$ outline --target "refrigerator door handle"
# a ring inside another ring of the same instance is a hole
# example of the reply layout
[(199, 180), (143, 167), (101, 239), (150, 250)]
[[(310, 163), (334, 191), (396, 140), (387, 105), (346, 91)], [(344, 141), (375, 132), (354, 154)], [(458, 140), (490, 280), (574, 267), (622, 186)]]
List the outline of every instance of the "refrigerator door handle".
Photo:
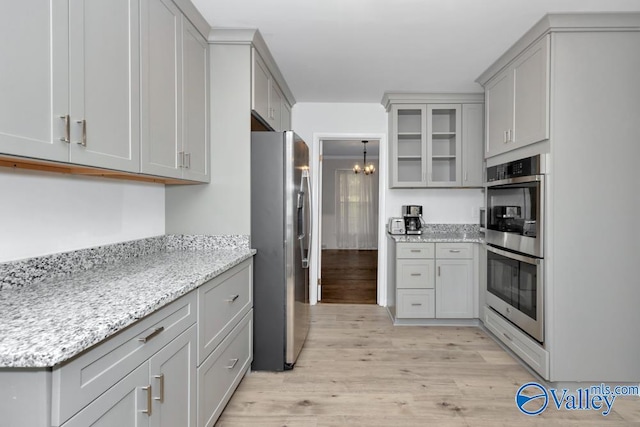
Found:
[[(311, 213), (310, 208), (311, 194), (309, 170), (305, 168), (302, 172), (301, 183), (302, 190), (299, 195), (299, 208), (298, 212), (301, 217), (302, 233), (299, 237), (300, 241), (306, 237), (306, 248), (303, 248), (302, 241), (300, 247), (301, 251), (302, 267), (306, 269), (309, 268), (309, 260), (311, 244), (311, 235), (309, 227), (312, 225), (307, 223), (307, 215), (309, 215), (309, 222), (311, 222)], [(308, 197), (309, 203), (304, 203), (305, 194)], [(300, 203), (301, 199), (303, 203)]]

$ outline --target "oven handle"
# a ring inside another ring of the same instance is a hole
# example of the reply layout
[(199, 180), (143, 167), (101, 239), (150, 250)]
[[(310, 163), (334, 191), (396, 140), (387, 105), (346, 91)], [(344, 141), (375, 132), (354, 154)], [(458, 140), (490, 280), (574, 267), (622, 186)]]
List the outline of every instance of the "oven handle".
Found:
[(504, 185), (525, 183), (532, 182), (542, 182), (544, 179), (544, 175), (532, 175), (530, 176), (525, 176), (494, 181), (488, 182), (486, 184), (487, 187), (503, 186)]
[(489, 245), (485, 245), (487, 250), (496, 254), (530, 264), (535, 265), (539, 265), (542, 259), (529, 257), (511, 252), (499, 249)]

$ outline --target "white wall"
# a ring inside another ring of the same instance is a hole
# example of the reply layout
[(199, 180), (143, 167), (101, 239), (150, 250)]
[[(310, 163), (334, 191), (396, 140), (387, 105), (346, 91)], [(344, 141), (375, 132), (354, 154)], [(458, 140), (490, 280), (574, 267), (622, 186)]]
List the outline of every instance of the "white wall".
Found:
[(155, 236), (164, 234), (164, 185), (93, 177), (86, 177), (4, 168), (0, 168), (0, 193), (3, 201), (0, 210), (0, 262), (15, 260), (54, 253)]

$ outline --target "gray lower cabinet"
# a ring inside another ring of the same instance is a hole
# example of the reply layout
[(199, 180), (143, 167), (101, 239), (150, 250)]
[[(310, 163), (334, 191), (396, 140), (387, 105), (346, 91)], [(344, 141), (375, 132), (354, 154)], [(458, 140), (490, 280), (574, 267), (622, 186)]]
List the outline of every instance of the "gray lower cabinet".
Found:
[(132, 426), (175, 426), (196, 427), (196, 421), (196, 380), (195, 357), (196, 331), (194, 325), (133, 371), (65, 423), (62, 427), (113, 426), (123, 427)]
[(0, 369), (0, 383), (10, 385), (0, 389), (0, 425), (39, 427), (85, 427), (89, 426), (120, 427), (194, 427), (213, 426), (237, 386), (251, 365), (253, 332), (252, 260), (248, 259), (236, 266), (68, 361), (52, 368), (30, 369)]
[(395, 271), (395, 319), (420, 319), (473, 318), (476, 296), (476, 283), (474, 271), (474, 254), (473, 243), (461, 243), (399, 242), (395, 245), (395, 257), (392, 267)]

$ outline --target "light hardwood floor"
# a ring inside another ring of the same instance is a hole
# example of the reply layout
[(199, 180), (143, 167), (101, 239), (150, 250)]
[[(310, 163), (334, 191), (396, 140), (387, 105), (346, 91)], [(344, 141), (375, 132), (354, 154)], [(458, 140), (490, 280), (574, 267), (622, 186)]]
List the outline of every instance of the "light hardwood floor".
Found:
[(283, 373), (253, 372), (245, 377), (216, 425), (220, 427), (279, 427), (400, 426), (499, 426), (532, 425), (540, 426), (591, 425), (621, 426), (640, 425), (640, 398), (618, 397), (614, 403), (613, 412), (605, 417), (594, 411), (559, 411), (550, 405), (540, 416), (531, 417), (521, 414), (514, 403), (515, 392), (522, 384), (536, 379), (505, 352), (481, 329), (473, 327), (393, 327), (384, 308), (373, 305), (320, 304), (312, 308), (312, 325), (304, 348), (294, 369)]

